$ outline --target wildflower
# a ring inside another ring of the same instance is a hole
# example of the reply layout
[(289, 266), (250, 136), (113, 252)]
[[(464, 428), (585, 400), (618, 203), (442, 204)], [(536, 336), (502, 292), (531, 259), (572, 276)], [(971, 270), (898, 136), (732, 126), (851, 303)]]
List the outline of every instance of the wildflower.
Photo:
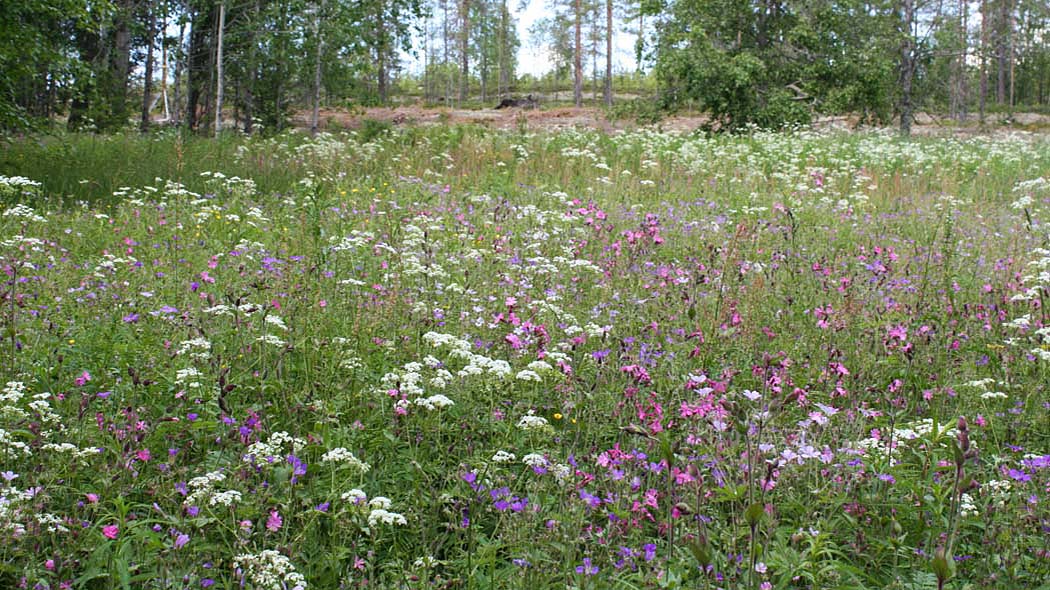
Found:
[(391, 512), (385, 509), (377, 508), (371, 511), (368, 517), (368, 525), (374, 527), (377, 523), (381, 523), (391, 525), (407, 525), (407, 520), (402, 514)]
[(495, 463), (507, 463), (512, 462), (516, 460), (516, 456), (512, 453), (507, 452), (499, 449), (491, 459)]
[(244, 577), (251, 581), (254, 587), (263, 590), (305, 590), (307, 586), (305, 579), (300, 573), (296, 572), (289, 559), (275, 550), (265, 550), (257, 554), (243, 554), (235, 557), (234, 564)]
[(116, 539), (119, 533), (119, 529), (118, 525), (107, 525), (102, 527), (102, 532), (105, 537), (109, 539)]
[(595, 575), (599, 572), (599, 568), (593, 564), (590, 558), (585, 557), (583, 560), (582, 565), (576, 567), (576, 573), (591, 576)]
[(184, 533), (180, 533), (177, 537), (174, 543), (174, 546), (176, 549), (180, 549), (190, 542), (190, 536)]
[(283, 520), (278, 511), (276, 510), (272, 510), (269, 512), (269, 516), (266, 523), (266, 529), (271, 532), (275, 532), (279, 530), (283, 524)]
[(371, 468), (369, 464), (365, 463), (356, 457), (353, 453), (342, 447), (338, 447), (330, 450), (323, 455), (321, 459), (322, 463), (343, 463), (364, 473), (368, 472)]

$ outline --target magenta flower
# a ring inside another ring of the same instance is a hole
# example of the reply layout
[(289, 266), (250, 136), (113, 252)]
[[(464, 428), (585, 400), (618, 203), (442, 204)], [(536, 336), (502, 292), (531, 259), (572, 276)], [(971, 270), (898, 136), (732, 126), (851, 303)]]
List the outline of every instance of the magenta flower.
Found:
[(119, 534), (119, 529), (118, 525), (107, 525), (102, 527), (102, 532), (105, 537), (109, 539), (116, 539)]
[(283, 521), (277, 510), (271, 510), (268, 518), (266, 524), (266, 529), (271, 532), (275, 532), (281, 528)]

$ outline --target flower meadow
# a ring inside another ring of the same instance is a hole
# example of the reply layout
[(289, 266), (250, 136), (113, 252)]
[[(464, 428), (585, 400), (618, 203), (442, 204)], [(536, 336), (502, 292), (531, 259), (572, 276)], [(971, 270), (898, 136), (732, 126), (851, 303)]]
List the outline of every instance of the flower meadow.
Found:
[(1039, 588), (1050, 569), (1050, 142), (1028, 135), (903, 141), (889, 134), (794, 131), (711, 138), (650, 130), (530, 132), (459, 127), (204, 140), (171, 135), (29, 139), (10, 144), (0, 163), (0, 294), (0, 586), (7, 588), (244, 588), (271, 590), (358, 588)]

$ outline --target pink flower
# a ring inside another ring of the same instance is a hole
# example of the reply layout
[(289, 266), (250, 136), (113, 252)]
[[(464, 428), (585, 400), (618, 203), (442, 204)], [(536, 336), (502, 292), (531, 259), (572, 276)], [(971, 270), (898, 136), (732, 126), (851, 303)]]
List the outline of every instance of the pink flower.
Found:
[(107, 525), (102, 527), (102, 532), (105, 537), (109, 539), (116, 539), (119, 533), (119, 527), (116, 525)]
[(145, 462), (149, 461), (151, 457), (150, 449), (142, 449), (137, 451), (136, 455), (139, 460)]
[(83, 386), (91, 380), (91, 376), (88, 371), (84, 370), (81, 375), (74, 380), (75, 385), (79, 386)]
[(277, 510), (271, 510), (268, 518), (266, 524), (266, 529), (271, 532), (275, 532), (281, 528), (283, 521)]
[(99, 495), (92, 493), (87, 493), (86, 495), (86, 499), (87, 499), (89, 503), (94, 504), (98, 503), (99, 499)]

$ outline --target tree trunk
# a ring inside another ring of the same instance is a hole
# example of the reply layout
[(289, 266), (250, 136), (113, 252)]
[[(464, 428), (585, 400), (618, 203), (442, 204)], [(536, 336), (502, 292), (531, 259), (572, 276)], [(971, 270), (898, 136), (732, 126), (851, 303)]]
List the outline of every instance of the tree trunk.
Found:
[(149, 12), (149, 22), (146, 34), (147, 54), (144, 66), (143, 98), (140, 129), (142, 133), (148, 133), (150, 126), (151, 97), (153, 86), (154, 39), (156, 25), (156, 18), (152, 8), (146, 8)]
[(177, 42), (177, 50), (175, 60), (172, 83), (173, 87), (173, 97), (172, 122), (177, 125), (181, 123), (182, 119), (182, 83), (183, 71), (185, 67), (185, 57), (183, 51), (185, 43), (185, 22), (180, 19), (179, 32)]
[(487, 102), (487, 87), (489, 70), (488, 49), (488, 44), (490, 41), (486, 26), (487, 18), (485, 7), (486, 3), (482, 1), (479, 5), (479, 17), (481, 24), (481, 32), (483, 36), (479, 41), (481, 48), (481, 62), (479, 68), (481, 87), (481, 100), (483, 104)]
[(508, 52), (508, 29), (509, 13), (506, 0), (501, 0), (500, 13), (498, 58), (499, 62), (498, 95), (498, 99), (502, 100), (507, 93), (509, 84)]
[(575, 37), (574, 52), (574, 104), (578, 107), (582, 106), (582, 87), (583, 83), (582, 60), (582, 0), (575, 0), (575, 9), (574, 32)]
[(612, 83), (613, 39), (614, 32), (613, 25), (613, 5), (612, 0), (606, 0), (606, 62), (604, 92), (604, 100), (607, 107), (612, 106)]
[(913, 33), (915, 18), (914, 0), (902, 0), (901, 11), (901, 27), (903, 31), (900, 53), (901, 60), (900, 69), (901, 96), (900, 103), (900, 134), (906, 137), (910, 135), (913, 114), (912, 93), (912, 84), (916, 64), (915, 45)]
[(121, 127), (127, 124), (129, 115), (128, 111), (127, 96), (128, 86), (131, 69), (131, 45), (132, 39), (130, 25), (132, 5), (130, 0), (118, 3), (112, 36), (112, 48), (109, 54), (109, 60), (107, 76), (106, 99), (108, 103), (108, 120), (103, 123), (108, 126), (113, 125)]
[(469, 0), (461, 0), (461, 22), (462, 26), (461, 35), (461, 64), (459, 86), (459, 100), (461, 104), (466, 101), (469, 91), (468, 47), (469, 39), (469, 30), (470, 24), (469, 11), (470, 5)]
[(258, 48), (257, 50), (256, 32), (260, 24), (261, 0), (255, 0), (252, 10), (252, 21), (249, 27), (248, 40), (247, 67), (249, 71), (247, 84), (244, 89), (243, 104), (243, 128), (245, 133), (249, 135), (253, 133), (256, 110), (256, 98), (258, 83), (258, 74), (259, 68), (257, 62)]
[(448, 66), (450, 62), (450, 41), (449, 18), (449, 0), (442, 0), (443, 16), (442, 26), (443, 28), (443, 63), (442, 74), (444, 78), (444, 101), (446, 105), (451, 97), (451, 79)]
[(1007, 0), (999, 0), (999, 12), (997, 25), (996, 46), (997, 68), (997, 103), (1001, 105), (1006, 102), (1006, 89), (1008, 61), (1007, 52), (1007, 40), (1009, 35), (1007, 31), (1009, 20), (1009, 9)]
[(311, 122), (311, 135), (316, 135), (319, 129), (319, 120), (322, 74), (322, 59), (324, 42), (320, 27), (321, 18), (321, 14), (324, 8), (324, 2), (321, 0), (319, 4), (316, 4), (316, 11), (314, 23), (314, 33), (317, 43), (314, 67), (313, 86), (313, 106)]
[(224, 1), (219, 4), (219, 12), (216, 47), (216, 90), (214, 131), (216, 136), (220, 135), (222, 128), (222, 114), (224, 93), (223, 46), (225, 23), (225, 3)]
[(192, 17), (190, 32), (190, 40), (187, 61), (187, 73), (188, 83), (185, 120), (188, 127), (193, 130), (197, 130), (207, 109), (208, 100), (206, 89), (210, 82), (214, 62), (210, 58), (209, 43), (209, 35), (210, 25), (213, 21), (212, 11), (214, 7), (209, 5), (206, 11), (196, 11)]
[(988, 61), (987, 54), (989, 42), (989, 35), (990, 27), (988, 21), (989, 17), (988, 4), (989, 0), (981, 0), (981, 31), (980, 54), (980, 86), (979, 109), (979, 119), (982, 126), (985, 122), (985, 116), (989, 82), (988, 75)]
[(378, 78), (377, 83), (377, 90), (380, 103), (385, 104), (387, 100), (388, 88), (388, 70), (387, 63), (388, 53), (386, 45), (387, 40), (386, 29), (385, 12), (381, 3), (377, 14), (378, 30), (377, 32), (378, 36), (376, 47), (377, 69)]

